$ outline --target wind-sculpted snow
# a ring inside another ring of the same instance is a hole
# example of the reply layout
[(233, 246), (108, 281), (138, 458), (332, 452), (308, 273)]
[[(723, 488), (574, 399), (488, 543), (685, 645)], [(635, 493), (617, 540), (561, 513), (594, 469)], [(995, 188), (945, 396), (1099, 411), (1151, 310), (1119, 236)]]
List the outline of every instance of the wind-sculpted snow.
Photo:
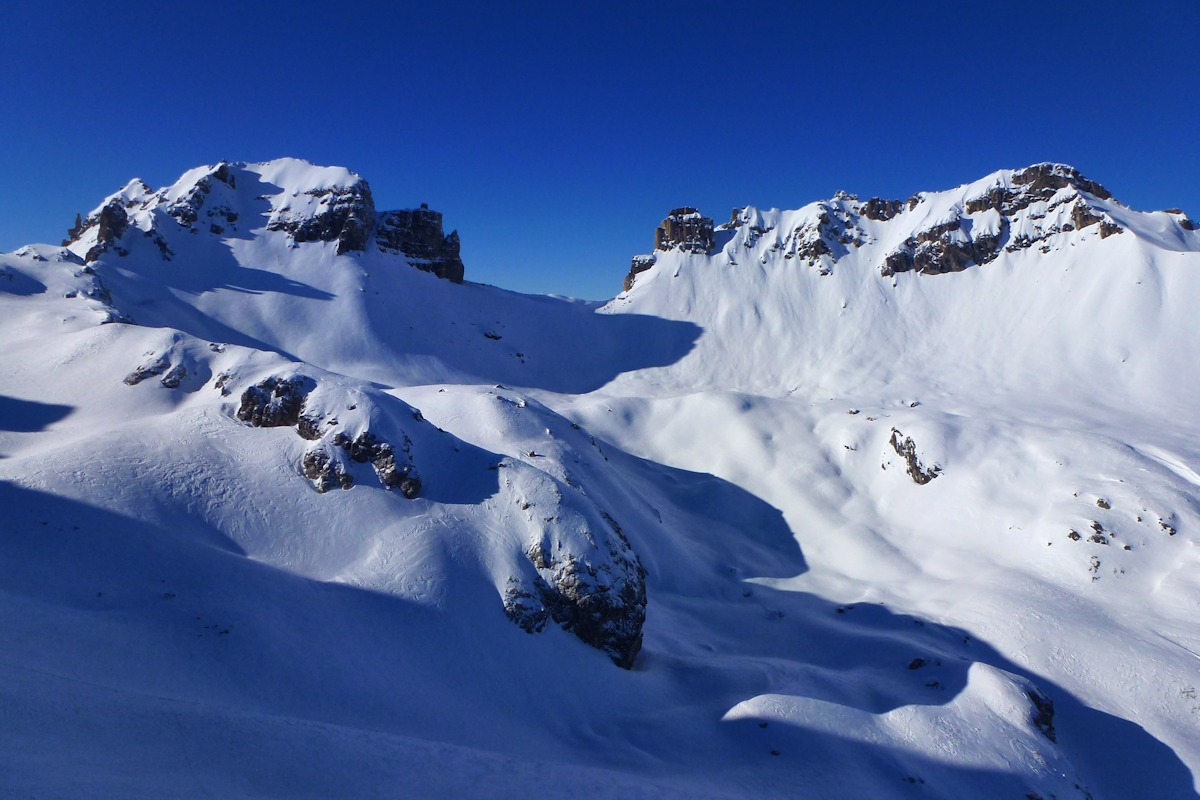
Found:
[(161, 191), (134, 182), (79, 220), (65, 248), (36, 245), (0, 257), (0, 625), (10, 641), (0, 662), (0, 775), (13, 796), (478, 796), (762, 797), (1115, 798), (1196, 796), (1200, 585), (1200, 432), (1193, 412), (1200, 382), (1193, 316), (1200, 299), (1199, 235), (1182, 211), (1137, 213), (1070, 167), (1042, 164), (900, 201), (839, 196), (791, 212), (741, 208), (714, 230), (698, 210), (680, 209), (653, 256), (636, 260), (628, 291), (604, 306), (452, 282), (457, 243), (427, 208), (376, 219), (362, 240), (369, 190), (351, 171), (285, 160), (199, 167)]

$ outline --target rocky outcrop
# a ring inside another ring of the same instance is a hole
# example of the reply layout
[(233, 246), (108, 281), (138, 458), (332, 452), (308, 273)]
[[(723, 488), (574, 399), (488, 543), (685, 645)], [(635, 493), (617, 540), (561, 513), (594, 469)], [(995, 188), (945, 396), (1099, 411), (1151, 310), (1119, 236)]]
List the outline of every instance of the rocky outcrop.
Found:
[(162, 378), (160, 382), (162, 386), (171, 389), (179, 388), (189, 373), (183, 364), (176, 364), (170, 368)]
[[(1037, 245), (1041, 252), (1050, 252), (1052, 237), (1097, 225), (1101, 239), (1124, 230), (1104, 212), (1095, 207), (1089, 197), (1101, 200), (1111, 199), (1111, 195), (1104, 187), (1084, 177), (1074, 168), (1057, 164), (1040, 164), (1013, 173), (1008, 185), (998, 184), (964, 202), (961, 213), (944, 223), (919, 231), (886, 256), (879, 270), (885, 276), (911, 271), (927, 274), (941, 274), (960, 271), (970, 266), (987, 264), (1003, 252), (1017, 252)], [(980, 231), (976, 224), (990, 212), (994, 212), (987, 227)], [(1069, 218), (1062, 218), (1062, 210), (1068, 208)], [(1042, 202), (1042, 207), (1030, 208)]]
[(963, 217), (956, 216), (951, 219), (918, 232), (906, 240), (901, 247), (886, 256), (880, 271), (883, 276), (890, 276), (903, 272), (914, 271), (925, 274), (942, 274), (961, 271), (972, 265), (983, 265), (995, 259), (1001, 251), (1001, 243), (1009, 224), (1007, 218), (1000, 217), (1001, 227), (999, 231), (968, 236), (963, 233)]
[(150, 378), (161, 375), (169, 369), (171, 363), (169, 357), (165, 354), (155, 356), (150, 360), (131, 371), (123, 380), (126, 385), (134, 386)]
[(86, 227), (96, 226), (96, 244), (91, 247), (85, 256), (85, 263), (91, 263), (95, 261), (124, 235), (128, 227), (128, 216), (124, 208), (116, 201), (112, 201), (101, 208), (94, 220), (90, 218), (84, 222)]
[(75, 223), (67, 232), (67, 238), (63, 240), (62, 246), (67, 247), (83, 240), (88, 233), (94, 230), (94, 242), (83, 257), (85, 264), (90, 264), (111, 249), (124, 256), (128, 253), (118, 242), (130, 228), (129, 212), (144, 203), (150, 194), (149, 186), (135, 178), (120, 191), (111, 196), (98, 208), (83, 218), (77, 213)]
[(345, 450), (352, 460), (358, 463), (371, 463), (380, 482), (386, 487), (399, 489), (406, 498), (413, 499), (419, 495), (421, 488), (421, 480), (410, 460), (411, 456), (411, 442), (406, 438), (402, 446), (402, 453), (404, 457), (398, 460), (396, 451), (391, 444), (382, 441), (369, 431), (364, 431), (353, 439), (341, 433), (334, 434), (332, 444)]
[(868, 219), (875, 221), (887, 221), (898, 215), (905, 209), (905, 202), (900, 200), (887, 200), (880, 198), (871, 198), (864, 203), (861, 210), (862, 215)]
[(1084, 177), (1075, 169), (1066, 165), (1043, 163), (1013, 173), (1010, 182), (1012, 186), (997, 185), (989, 189), (981, 195), (968, 199), (965, 204), (966, 214), (975, 214), (990, 209), (996, 210), (1003, 216), (1010, 217), (1036, 203), (1051, 201), (1061, 189), (1074, 189), (1068, 200), (1076, 199), (1082, 191), (1100, 200), (1111, 200), (1112, 194), (1101, 185)]
[[(619, 666), (630, 670), (641, 647), (646, 603), (644, 570), (620, 576), (615, 584), (605, 585), (604, 565), (597, 567), (582, 560), (569, 553), (550, 558), (542, 550), (533, 550), (526, 554), (540, 572), (549, 573), (537, 583), (537, 598), (541, 603), (541, 608), (526, 609), (533, 612), (515, 621), (527, 630), (540, 630), (549, 618), (585, 643), (604, 652)], [(511, 617), (513, 609), (506, 607)]]
[(1105, 187), (1084, 177), (1079, 171), (1067, 165), (1048, 163), (1041, 163), (1016, 172), (1011, 179), (1015, 185), (1026, 187), (1025, 194), (1036, 194), (1044, 199), (1050, 197), (1060, 189), (1071, 187), (1088, 193), (1101, 200), (1111, 199), (1112, 195)]
[(627, 292), (632, 289), (637, 275), (648, 270), (653, 267), (657, 260), (654, 255), (639, 255), (633, 257), (630, 270), (624, 279), (623, 290)]
[(551, 620), (587, 644), (605, 652), (617, 666), (630, 670), (641, 647), (646, 604), (645, 572), (635, 555), (636, 566), (631, 569), (614, 570), (611, 564), (592, 564), (570, 553), (556, 553), (551, 557), (539, 544), (525, 554), (538, 570), (532, 591), (519, 581), (511, 580), (504, 594), (505, 611), (511, 620), (528, 632), (540, 632)]
[[(386, 441), (368, 429), (362, 427), (355, 436), (341, 430), (342, 423), (328, 412), (330, 397), (317, 398), (320, 383), (305, 375), (270, 376), (243, 391), (235, 417), (255, 427), (292, 427), (300, 437), (312, 442), (301, 459), (301, 471), (320, 494), (334, 488), (351, 489), (355, 483), (349, 463), (370, 464), (381, 485), (388, 489), (396, 489), (409, 500), (420, 495), (423, 483), (412, 459), (412, 444), (407, 435), (400, 434), (398, 446)], [(363, 420), (372, 419), (371, 410), (337, 396), (335, 405)], [(218, 377), (215, 387), (224, 391), (228, 375)]]
[(443, 215), (439, 212), (430, 210), (426, 204), (421, 204), (420, 208), (385, 212), (380, 216), (375, 235), (377, 245), (381, 251), (403, 254), (413, 266), (456, 283), (463, 282), (465, 269), (460, 256), (460, 243), (457, 230), (447, 235), (443, 233)]
[(354, 479), (340, 462), (323, 448), (315, 448), (307, 451), (303, 456), (301, 465), (303, 474), (311, 482), (318, 493), (324, 493), (335, 488), (347, 490), (353, 487)]
[(672, 210), (655, 231), (654, 249), (662, 251), (673, 250), (701, 254), (708, 252), (714, 245), (714, 226), (712, 218), (701, 215), (697, 209), (690, 207), (681, 207)]
[(201, 211), (205, 212), (209, 232), (222, 235), (228, 228), (235, 228), (240, 214), (227, 203), (210, 204), (205, 208), (209, 196), (213, 190), (214, 182), (223, 184), (230, 189), (236, 188), (236, 177), (229, 164), (221, 163), (208, 175), (201, 178), (185, 193), (174, 202), (165, 208), (165, 212), (182, 226), (194, 229), (201, 220)]
[(935, 464), (931, 467), (925, 467), (918, 455), (915, 443), (910, 437), (906, 437), (895, 428), (892, 428), (889, 442), (894, 451), (905, 461), (907, 474), (919, 485), (924, 485), (929, 483), (941, 473), (941, 467)]
[[(654, 250), (659, 251), (678, 250), (682, 252), (700, 254), (707, 253), (714, 245), (715, 230), (713, 220), (700, 214), (697, 209), (689, 207), (681, 207), (672, 210), (655, 231), (655, 239)], [(650, 269), (657, 262), (657, 257), (652, 254), (634, 256), (629, 271), (623, 280), (623, 290), (627, 292), (633, 288), (637, 275)], [(735, 221), (740, 210), (735, 209), (733, 213)]]
[(236, 415), (237, 419), (256, 427), (290, 427), (298, 424), (306, 397), (315, 386), (315, 381), (305, 376), (297, 375), (285, 378), (270, 377), (247, 389), (243, 394)]
[(819, 204), (819, 209), (814, 220), (795, 229), (780, 245), (785, 258), (798, 258), (813, 266), (826, 256), (826, 265), (822, 270), (822, 274), (828, 274), (828, 264), (847, 254), (851, 248), (857, 249), (870, 242), (870, 237), (858, 223), (857, 198), (840, 191), (832, 201)]
[(304, 194), (316, 200), (316, 213), (295, 212), (287, 208), (275, 213), (268, 224), (268, 230), (287, 232), (296, 243), (319, 241), (324, 242), (336, 241), (338, 255), (365, 250), (375, 223), (376, 215), (372, 193), (365, 181), (360, 180), (349, 186), (320, 190), (311, 190)]
[(605, 652), (616, 665), (630, 669), (641, 647), (647, 600), (645, 582), (646, 572), (622, 529), (612, 516), (594, 508), (586, 498), (561, 485), (546, 491), (552, 480), (545, 474), (508, 461), (506, 473), (518, 473), (507, 479), (506, 488), (518, 490), (513, 500), (530, 521), (533, 533), (524, 551), (526, 569), (511, 577), (501, 593), (507, 617), (527, 632), (537, 634), (553, 622), (591, 646)]
[(91, 244), (84, 259), (89, 264), (111, 250), (122, 256), (130, 251), (119, 242), (129, 229), (140, 230), (158, 249), (165, 261), (175, 256), (168, 241), (178, 243), (177, 232), (223, 236), (235, 231), (246, 217), (256, 229), (262, 216), (266, 216), (266, 231), (285, 234), (292, 244), (332, 242), (338, 255), (364, 252), (374, 243), (381, 252), (401, 254), (410, 265), (456, 283), (463, 282), (464, 272), (458, 233), (443, 234), (442, 214), (423, 205), (417, 209), (377, 212), (369, 184), (360, 177), (344, 171), (336, 179), (304, 184), (318, 188), (283, 191), (268, 182), (257, 184), (276, 190), (255, 197), (257, 205), (248, 208), (247, 181), (251, 186), (262, 179), (254, 168), (276, 164), (254, 165), (238, 162), (223, 163), (187, 173), (187, 181), (155, 192), (140, 181), (133, 181), (86, 218), (78, 215), (63, 246), (85, 241)]
[(1026, 691), (1026, 695), (1032, 706), (1031, 722), (1051, 743), (1056, 742), (1056, 733), (1054, 725), (1054, 717), (1055, 711), (1053, 701), (1039, 691), (1031, 689)]

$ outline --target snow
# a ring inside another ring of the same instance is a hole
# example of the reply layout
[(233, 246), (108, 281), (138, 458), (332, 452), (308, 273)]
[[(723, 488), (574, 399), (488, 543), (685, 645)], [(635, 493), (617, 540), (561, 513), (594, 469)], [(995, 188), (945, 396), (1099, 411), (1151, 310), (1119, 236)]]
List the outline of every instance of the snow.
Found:
[[(1095, 225), (948, 275), (880, 275), (878, 263), (912, 234), (961, 215), (974, 235), (1004, 232), (996, 210), (965, 214), (966, 200), (1011, 183), (1012, 170), (936, 193), (884, 223), (853, 216), (862, 240), (813, 265), (786, 255), (788, 237), (829, 209), (852, 214), (852, 196), (791, 210), (744, 208), (710, 255), (664, 251), (628, 292), (602, 305), (445, 282), (378, 251), (337, 256), (334, 243), (294, 243), (263, 226), (270, 212), (319, 213), (316, 194), (362, 180), (349, 171), (287, 160), (232, 165), (236, 186), (214, 182), (204, 204), (239, 210), (236, 231), (188, 233), (164, 213), (218, 167), (197, 168), (158, 195), (119, 193), (136, 223), (163, 235), (173, 260), (138, 231), (85, 270), (81, 250), (36, 245), (0, 257), (0, 496), (0, 623), (12, 642), (0, 659), (0, 773), (13, 796), (479, 796), (748, 797), (1191, 797), (1199, 776), (1200, 433), (1193, 407), (1200, 383), (1193, 316), (1200, 299), (1200, 237), (1165, 212), (1144, 213), (1089, 196), (1087, 203), (1127, 230), (1101, 240)], [(614, 543), (611, 518), (647, 571), (644, 646), (630, 672), (553, 624), (531, 636), (505, 617), (502, 597), (509, 579), (535, 580), (526, 551), (537, 540), (597, 559)], [(291, 428), (252, 428), (235, 418), (241, 392), (264, 378), (294, 373), (317, 382), (307, 409), (352, 438), (365, 431), (410, 448), (425, 489), (415, 501), (381, 487), (369, 464), (346, 461), (356, 486), (318, 494), (298, 467), (311, 442)], [(1029, 207), (1007, 235), (1071, 219), (1065, 192)], [(890, 442), (893, 430), (914, 441), (922, 463), (942, 472), (918, 486)], [(179, 388), (122, 378), (159, 359), (187, 370)], [(1038, 724), (1033, 694), (1054, 702), (1054, 741)]]

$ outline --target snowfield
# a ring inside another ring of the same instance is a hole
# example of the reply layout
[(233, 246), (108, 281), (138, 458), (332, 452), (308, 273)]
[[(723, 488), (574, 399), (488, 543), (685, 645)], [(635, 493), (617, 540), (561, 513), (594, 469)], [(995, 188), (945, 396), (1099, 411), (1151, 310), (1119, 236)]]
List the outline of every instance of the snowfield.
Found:
[(689, 209), (608, 304), (526, 295), (438, 278), (420, 258), (384, 246), (367, 182), (347, 170), (284, 160), (195, 168), (161, 191), (134, 181), (78, 221), (66, 246), (32, 245), (0, 257), (0, 631), (0, 795), (15, 797), (384, 797), (1193, 798), (1200, 782), (1200, 342), (1192, 332), (1200, 302), (1200, 233), (1182, 212), (1134, 212), (1069, 167), (1041, 164), (898, 202), (839, 196), (792, 211), (743, 208), (717, 227)]

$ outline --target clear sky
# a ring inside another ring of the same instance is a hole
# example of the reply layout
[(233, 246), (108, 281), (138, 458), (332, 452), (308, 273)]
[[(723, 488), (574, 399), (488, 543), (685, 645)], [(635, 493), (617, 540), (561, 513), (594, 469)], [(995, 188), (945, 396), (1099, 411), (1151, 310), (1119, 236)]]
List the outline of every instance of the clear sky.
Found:
[(1200, 218), (1200, 6), (1194, 0), (1125, 2), (655, 2), (235, 2), (43, 2), (6, 6), (0, 39), (0, 251), (33, 241), (59, 241), (75, 217), (135, 176), (161, 187), (192, 166), (226, 160), (258, 161), (288, 155), (349, 167), (369, 180), (380, 209), (430, 204), (461, 234), (468, 279), (534, 292), (602, 299), (618, 292), (631, 255), (651, 250), (653, 229), (672, 206), (694, 205), (723, 222), (734, 205), (795, 208), (843, 189), (864, 196), (902, 197), (972, 181), (996, 169), (1049, 160), (1071, 163), (1136, 209), (1179, 207)]

